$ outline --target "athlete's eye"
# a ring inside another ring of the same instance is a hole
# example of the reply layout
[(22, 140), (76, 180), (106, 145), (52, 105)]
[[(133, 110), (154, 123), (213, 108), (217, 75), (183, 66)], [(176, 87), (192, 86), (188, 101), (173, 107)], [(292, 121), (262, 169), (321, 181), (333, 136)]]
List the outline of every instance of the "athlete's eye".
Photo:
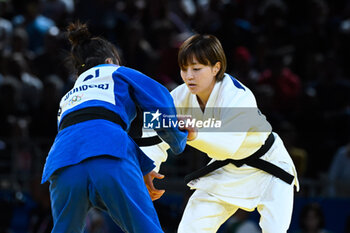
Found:
[(194, 71), (198, 71), (202, 69), (200, 68), (193, 68)]

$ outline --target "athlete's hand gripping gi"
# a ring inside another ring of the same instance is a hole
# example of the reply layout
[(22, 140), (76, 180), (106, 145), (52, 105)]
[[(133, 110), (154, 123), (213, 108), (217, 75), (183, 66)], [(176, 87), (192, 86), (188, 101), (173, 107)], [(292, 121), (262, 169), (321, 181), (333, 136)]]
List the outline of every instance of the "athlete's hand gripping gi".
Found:
[(146, 185), (148, 191), (152, 200), (153, 201), (154, 201), (158, 199), (164, 194), (165, 190), (159, 190), (154, 187), (153, 180), (155, 178), (159, 179), (163, 179), (164, 177), (165, 176), (154, 171), (152, 171), (150, 172), (144, 176), (144, 181)]
[[(152, 200), (153, 201), (154, 201), (160, 198), (165, 192), (165, 190), (160, 190), (156, 189), (153, 183), (153, 179), (155, 178), (159, 179), (163, 179), (165, 175), (160, 174), (157, 172), (153, 170), (144, 176), (144, 181), (146, 185), (148, 191)], [(198, 129), (197, 128), (190, 125), (182, 125), (184, 126), (179, 125), (179, 129), (182, 131), (187, 131), (188, 133), (187, 137), (187, 141), (191, 141), (195, 139), (196, 138), (198, 133)], [(189, 117), (177, 116), (179, 122), (180, 121), (186, 122), (186, 120), (192, 120)]]

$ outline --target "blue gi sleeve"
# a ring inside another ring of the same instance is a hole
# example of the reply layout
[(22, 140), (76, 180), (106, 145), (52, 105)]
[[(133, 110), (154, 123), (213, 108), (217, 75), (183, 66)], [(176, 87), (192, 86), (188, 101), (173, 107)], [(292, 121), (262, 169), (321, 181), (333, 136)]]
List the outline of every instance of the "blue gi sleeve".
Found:
[[(169, 119), (176, 123), (176, 109), (174, 105), (173, 99), (168, 90), (164, 86), (142, 73), (133, 69), (125, 67), (120, 67), (113, 75), (124, 79), (130, 86), (133, 97), (143, 111), (155, 112), (161, 110), (162, 115), (171, 116)], [(162, 140), (169, 144), (171, 150), (174, 154), (178, 154), (182, 153), (185, 148), (187, 139), (187, 132), (180, 131), (177, 126), (171, 125), (171, 127), (165, 128), (159, 127), (161, 128), (155, 130)]]

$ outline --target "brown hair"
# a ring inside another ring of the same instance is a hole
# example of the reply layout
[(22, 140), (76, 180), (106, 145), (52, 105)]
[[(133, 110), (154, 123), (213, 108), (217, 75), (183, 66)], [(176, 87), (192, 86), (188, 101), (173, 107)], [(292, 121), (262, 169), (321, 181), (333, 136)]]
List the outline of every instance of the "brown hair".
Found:
[(225, 70), (226, 72), (227, 63), (225, 54), (221, 44), (219, 40), (215, 36), (211, 35), (205, 35), (195, 34), (186, 40), (181, 46), (178, 55), (178, 63), (180, 68), (183, 69), (191, 63), (194, 56), (200, 64), (214, 66), (217, 62), (221, 62), (221, 67), (219, 71), (216, 76), (216, 81), (221, 81), (223, 78)]
[(85, 71), (95, 66), (100, 64), (104, 64), (107, 58), (111, 58), (114, 64), (120, 64), (120, 59), (116, 47), (112, 44), (106, 40), (100, 37), (93, 37), (90, 33), (86, 24), (82, 24), (78, 21), (74, 23), (70, 23), (67, 29), (67, 33), (68, 39), (71, 45), (71, 50), (69, 59), (72, 66), (76, 74), (79, 75)]

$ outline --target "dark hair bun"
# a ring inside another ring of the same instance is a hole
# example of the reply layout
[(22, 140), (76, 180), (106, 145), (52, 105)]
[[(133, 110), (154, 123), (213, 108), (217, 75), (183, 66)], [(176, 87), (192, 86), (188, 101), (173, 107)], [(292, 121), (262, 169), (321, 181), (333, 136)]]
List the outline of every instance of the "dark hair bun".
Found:
[(78, 21), (74, 23), (70, 23), (68, 27), (67, 28), (68, 38), (73, 47), (84, 42), (90, 39), (91, 37), (91, 35), (86, 24), (82, 24)]

